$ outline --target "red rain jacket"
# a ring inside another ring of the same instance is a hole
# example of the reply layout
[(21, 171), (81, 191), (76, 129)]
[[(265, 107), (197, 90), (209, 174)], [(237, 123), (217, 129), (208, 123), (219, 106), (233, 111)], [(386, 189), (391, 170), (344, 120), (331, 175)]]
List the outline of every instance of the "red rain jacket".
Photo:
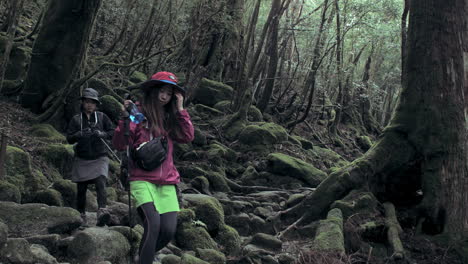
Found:
[[(187, 110), (182, 110), (177, 113), (176, 116), (178, 123), (181, 128), (181, 133), (180, 138), (176, 138), (167, 136), (168, 142), (168, 149), (167, 158), (160, 167), (152, 171), (147, 171), (140, 169), (137, 165), (130, 161), (129, 165), (130, 169), (130, 181), (145, 181), (157, 184), (176, 184), (180, 182), (180, 176), (173, 162), (173, 141), (180, 143), (188, 143), (192, 141), (194, 137), (194, 128)], [(138, 147), (142, 143), (150, 140), (150, 133), (148, 128), (141, 124), (137, 124), (130, 122), (129, 127), (130, 134), (129, 137), (129, 145), (134, 148)], [(114, 147), (118, 150), (125, 150), (126, 144), (124, 133), (124, 124), (123, 120), (120, 120), (118, 126), (116, 127), (112, 141)]]

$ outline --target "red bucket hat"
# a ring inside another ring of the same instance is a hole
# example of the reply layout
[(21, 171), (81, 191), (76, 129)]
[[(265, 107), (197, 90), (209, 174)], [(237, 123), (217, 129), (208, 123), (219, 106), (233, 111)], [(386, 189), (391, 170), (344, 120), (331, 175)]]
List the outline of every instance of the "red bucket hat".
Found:
[(150, 88), (159, 87), (163, 85), (169, 84), (179, 91), (180, 92), (184, 95), (184, 97), (186, 92), (184, 88), (177, 85), (178, 81), (177, 77), (172, 73), (170, 72), (158, 72), (153, 75), (152, 75), (151, 79), (146, 81), (140, 85), (140, 88), (145, 91), (149, 91)]

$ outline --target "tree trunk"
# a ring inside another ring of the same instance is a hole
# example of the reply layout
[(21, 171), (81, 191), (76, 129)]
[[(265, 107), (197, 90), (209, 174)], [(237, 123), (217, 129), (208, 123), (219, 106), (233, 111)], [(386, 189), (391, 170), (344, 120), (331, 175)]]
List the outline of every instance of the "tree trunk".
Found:
[(43, 112), (42, 105), (47, 96), (66, 88), (70, 83), (80, 65), (88, 45), (90, 34), (101, 0), (50, 0), (48, 8), (44, 16), (43, 24), (33, 47), (32, 57), (27, 76), (24, 89), (21, 96), (21, 103), (24, 107), (29, 108), (36, 113)]
[[(305, 198), (302, 202), (279, 215), (283, 220), (291, 216), (300, 217), (296, 224), (301, 225), (324, 216), (331, 203), (345, 196), (350, 190), (361, 187), (368, 181), (372, 190), (381, 201), (390, 201), (397, 205), (402, 203), (416, 205), (423, 220), (423, 231), (430, 233), (445, 232), (454, 235), (458, 235), (468, 228), (468, 212), (466, 208), (468, 197), (466, 190), (468, 186), (468, 129), (466, 117), (468, 109), (467, 99), (464, 95), (464, 74), (462, 38), (466, 17), (464, 3), (460, 1), (426, 0), (412, 0), (410, 7), (410, 21), (408, 35), (408, 54), (406, 62), (406, 76), (399, 104), (389, 126), (385, 129), (381, 138), (370, 150), (357, 160), (331, 175), (319, 185), (315, 192)], [(422, 201), (415, 199), (411, 200), (415, 191), (420, 189), (423, 193)]]
[(263, 113), (266, 109), (274, 88), (276, 74), (278, 62), (278, 35), (280, 15), (280, 0), (273, 0), (271, 10), (274, 14), (271, 22), (270, 31), (270, 36), (268, 46), (269, 66), (268, 64), (267, 78), (264, 90), (257, 106), (259, 110)]

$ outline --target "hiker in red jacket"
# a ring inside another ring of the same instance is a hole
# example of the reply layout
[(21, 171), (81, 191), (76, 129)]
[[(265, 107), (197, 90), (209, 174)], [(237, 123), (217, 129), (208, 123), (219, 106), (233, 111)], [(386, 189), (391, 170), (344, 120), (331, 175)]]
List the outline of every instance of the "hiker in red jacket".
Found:
[[(168, 244), (175, 234), (177, 222), (177, 212), (180, 210), (176, 192), (176, 184), (180, 182), (180, 176), (173, 162), (173, 141), (180, 143), (187, 143), (192, 141), (194, 137), (194, 129), (188, 113), (183, 107), (185, 89), (177, 85), (177, 78), (172, 72), (158, 72), (140, 86), (144, 93), (144, 97), (140, 100), (142, 112), (147, 121), (136, 124), (132, 123), (128, 126), (129, 131), (128, 142), (130, 148), (133, 152), (146, 142), (163, 135), (167, 140), (167, 157), (159, 167), (150, 171), (141, 168), (134, 159), (130, 161), (129, 169), (130, 175), (129, 179), (131, 195), (136, 204), (138, 212), (144, 223), (144, 233), (140, 244), (138, 264), (153, 264), (154, 254)], [(127, 147), (124, 128), (124, 121), (120, 120), (113, 137), (113, 144), (116, 149), (123, 150)], [(133, 102), (125, 99), (124, 103), (125, 111)]]

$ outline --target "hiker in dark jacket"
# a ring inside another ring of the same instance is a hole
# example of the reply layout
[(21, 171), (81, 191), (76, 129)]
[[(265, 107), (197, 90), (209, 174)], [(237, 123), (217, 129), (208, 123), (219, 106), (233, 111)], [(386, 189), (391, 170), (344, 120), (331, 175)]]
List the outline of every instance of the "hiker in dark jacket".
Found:
[(110, 215), (106, 209), (107, 200), (106, 189), (106, 184), (108, 173), (109, 161), (107, 154), (106, 139), (111, 139), (113, 135), (114, 127), (111, 121), (107, 115), (95, 110), (100, 103), (97, 91), (91, 88), (86, 88), (83, 92), (81, 99), (81, 113), (73, 117), (68, 126), (67, 133), (67, 141), (71, 144), (76, 143), (75, 148), (75, 157), (72, 172), (72, 181), (77, 183), (77, 209), (80, 213), (85, 226), (87, 224), (85, 206), (86, 208), (86, 194), (89, 184), (94, 184), (96, 188), (98, 205), (97, 220), (97, 225), (101, 226), (106, 224), (109, 221)]

